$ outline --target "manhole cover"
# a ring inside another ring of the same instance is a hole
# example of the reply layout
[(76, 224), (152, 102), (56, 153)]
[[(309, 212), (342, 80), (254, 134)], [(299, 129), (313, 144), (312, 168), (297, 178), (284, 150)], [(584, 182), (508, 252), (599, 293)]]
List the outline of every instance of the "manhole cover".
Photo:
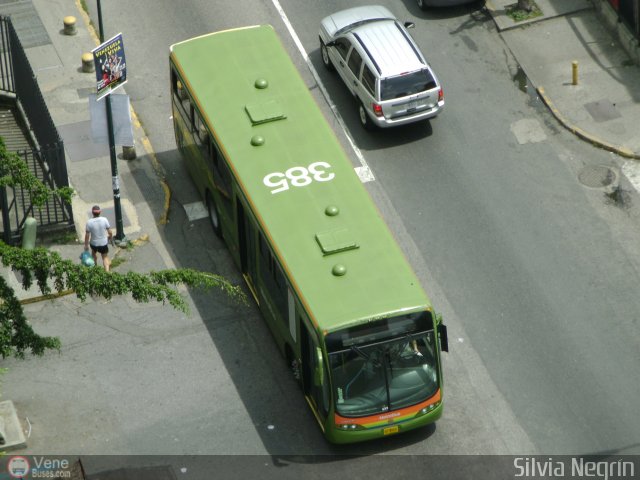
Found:
[(587, 166), (579, 173), (578, 178), (581, 183), (586, 186), (592, 188), (602, 188), (611, 185), (617, 179), (617, 175), (614, 170), (606, 166), (597, 165), (595, 166)]

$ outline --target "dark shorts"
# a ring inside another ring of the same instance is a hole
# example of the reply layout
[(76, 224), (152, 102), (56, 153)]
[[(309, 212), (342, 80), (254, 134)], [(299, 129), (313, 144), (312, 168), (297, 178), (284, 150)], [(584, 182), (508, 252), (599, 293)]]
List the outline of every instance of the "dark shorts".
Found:
[(107, 245), (102, 246), (98, 246), (90, 245), (91, 249), (93, 252), (97, 252), (103, 254), (107, 254), (109, 250)]

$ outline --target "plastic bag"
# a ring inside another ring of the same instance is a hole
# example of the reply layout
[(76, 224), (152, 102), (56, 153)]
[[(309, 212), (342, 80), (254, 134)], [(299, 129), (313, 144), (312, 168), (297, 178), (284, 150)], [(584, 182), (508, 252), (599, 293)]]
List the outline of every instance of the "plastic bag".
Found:
[(85, 250), (81, 253), (80, 258), (82, 265), (90, 267), (96, 266), (92, 256), (90, 252)]

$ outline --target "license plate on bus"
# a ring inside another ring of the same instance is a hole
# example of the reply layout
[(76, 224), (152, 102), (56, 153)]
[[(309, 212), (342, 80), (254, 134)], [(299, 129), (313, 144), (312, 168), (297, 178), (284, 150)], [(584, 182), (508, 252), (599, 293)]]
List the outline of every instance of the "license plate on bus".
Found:
[(399, 427), (397, 426), (390, 426), (392, 427), (388, 427), (383, 430), (383, 435), (389, 435), (393, 434), (398, 433), (399, 429)]

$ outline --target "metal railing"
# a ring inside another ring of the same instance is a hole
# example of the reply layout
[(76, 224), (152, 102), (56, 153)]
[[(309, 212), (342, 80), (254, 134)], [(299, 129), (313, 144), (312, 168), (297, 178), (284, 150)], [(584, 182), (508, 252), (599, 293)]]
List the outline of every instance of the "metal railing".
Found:
[[(14, 105), (29, 133), (28, 138), (33, 150), (16, 152), (27, 164), (30, 170), (51, 189), (69, 186), (68, 176), (63, 142), (52, 119), (26, 54), (9, 17), (0, 16), (0, 88), (5, 94), (5, 98), (14, 99)], [(14, 243), (19, 239), (21, 229), (27, 216), (33, 216), (41, 229), (73, 228), (73, 214), (71, 205), (54, 196), (42, 208), (34, 208), (29, 193), (18, 187), (7, 187), (0, 190), (0, 205), (2, 209), (2, 239), (8, 243)]]

